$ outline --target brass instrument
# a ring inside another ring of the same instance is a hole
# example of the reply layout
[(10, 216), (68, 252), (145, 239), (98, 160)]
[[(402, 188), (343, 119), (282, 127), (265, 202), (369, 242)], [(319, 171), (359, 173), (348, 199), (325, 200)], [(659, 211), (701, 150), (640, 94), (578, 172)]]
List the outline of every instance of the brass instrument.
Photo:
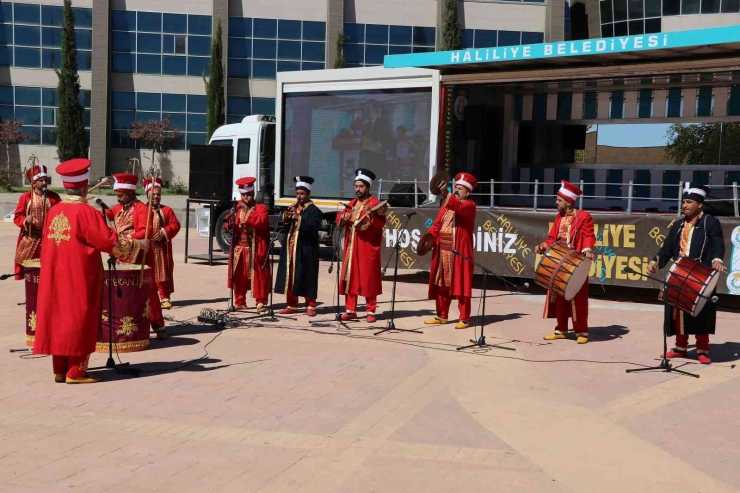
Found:
[(442, 195), (442, 190), (445, 189), (450, 182), (450, 176), (448, 172), (444, 170), (440, 170), (434, 175), (430, 181), (430, 193), (436, 196)]

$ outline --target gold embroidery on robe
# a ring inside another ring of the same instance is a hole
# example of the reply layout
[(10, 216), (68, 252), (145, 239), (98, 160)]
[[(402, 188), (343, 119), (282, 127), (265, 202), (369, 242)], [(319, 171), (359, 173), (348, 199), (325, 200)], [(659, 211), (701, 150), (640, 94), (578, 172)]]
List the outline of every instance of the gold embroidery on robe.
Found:
[(70, 241), (71, 237), (70, 233), (71, 231), (71, 226), (68, 219), (63, 212), (61, 212), (53, 218), (49, 228), (49, 232), (48, 239), (54, 240), (54, 241), (58, 247), (62, 241)]

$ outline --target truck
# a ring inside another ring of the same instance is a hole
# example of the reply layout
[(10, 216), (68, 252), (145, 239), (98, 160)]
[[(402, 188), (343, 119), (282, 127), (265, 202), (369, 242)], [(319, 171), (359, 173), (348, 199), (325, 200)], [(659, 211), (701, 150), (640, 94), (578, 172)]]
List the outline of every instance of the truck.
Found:
[[(256, 200), (267, 204), (273, 215), (272, 226), (277, 228), (279, 214), (295, 202), (293, 177), (307, 175), (316, 178), (311, 198), (324, 214), (319, 233), (320, 242), (325, 245), (333, 245), (334, 219), (342, 203), (354, 198), (354, 173), (357, 168), (368, 168), (377, 175), (372, 191), (376, 197), (387, 198), (393, 187), (406, 190), (418, 183), (414, 196), (419, 194), (434, 173), (437, 153), (440, 94), (439, 71), (419, 69), (388, 70), (381, 67), (369, 67), (319, 71), (283, 72), (277, 75), (276, 115), (248, 115), (241, 122), (220, 126), (212, 135), (208, 145), (233, 146), (233, 180), (246, 176), (256, 177)], [(222, 226), (231, 204), (225, 203), (217, 208), (214, 234), (221, 249), (227, 252), (231, 239)], [(241, 199), (237, 187), (233, 185), (232, 200)], [(423, 202), (428, 196), (424, 191), (423, 196), (414, 200)]]

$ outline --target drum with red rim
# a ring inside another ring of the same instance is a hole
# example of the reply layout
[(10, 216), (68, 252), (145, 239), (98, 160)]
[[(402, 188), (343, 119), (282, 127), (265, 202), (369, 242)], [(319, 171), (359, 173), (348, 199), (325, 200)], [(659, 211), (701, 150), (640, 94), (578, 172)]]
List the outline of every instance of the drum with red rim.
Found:
[(667, 288), (667, 303), (672, 306), (694, 317), (700, 313), (715, 288), (719, 278), (717, 271), (687, 256), (682, 256), (672, 265), (666, 278)]
[[(113, 324), (113, 352), (135, 352), (147, 349), (150, 343), (149, 292), (152, 279), (152, 271), (148, 266), (144, 268), (143, 286), (139, 287), (141, 266), (134, 264), (117, 264), (113, 279), (113, 312), (111, 317), (108, 292), (109, 275), (107, 264), (103, 276), (103, 286), (102, 321), (95, 352), (103, 353), (108, 352), (109, 330), (109, 324)], [(122, 293), (122, 297), (116, 297), (116, 285), (120, 286)]]
[(535, 270), (535, 283), (567, 300), (573, 299), (588, 279), (591, 264), (585, 256), (562, 243), (556, 242), (551, 245), (543, 255)]

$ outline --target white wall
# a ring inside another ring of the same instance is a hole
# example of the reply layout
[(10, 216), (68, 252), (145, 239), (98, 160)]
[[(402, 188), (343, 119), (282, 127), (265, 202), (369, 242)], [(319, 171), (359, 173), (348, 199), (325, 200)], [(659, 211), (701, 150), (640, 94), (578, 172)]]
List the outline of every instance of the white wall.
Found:
[(463, 3), (464, 27), (470, 29), (504, 30), (513, 31), (545, 32), (547, 8), (545, 4), (521, 4), (510, 2), (471, 2), (467, 1)]
[(242, 17), (299, 20), (320, 21), (326, 21), (327, 15), (327, 4), (326, 0), (229, 0), (229, 17)]
[(345, 22), (352, 22), (370, 24), (379, 24), (402, 25), (430, 27), (435, 27), (437, 23), (437, 0), (345, 0)]
[[(175, 13), (205, 15), (212, 15), (213, 11), (211, 0), (192, 0), (188, 1), (178, 0), (158, 0), (154, 1), (148, 0), (111, 0), (110, 5), (113, 10), (145, 11), (169, 13)], [(77, 0), (75, 0), (75, 6), (77, 6)]]
[(673, 16), (662, 17), (662, 31), (665, 32), (723, 26), (735, 25), (740, 24), (740, 14), (735, 14), (726, 13), (722, 14), (705, 14)]

